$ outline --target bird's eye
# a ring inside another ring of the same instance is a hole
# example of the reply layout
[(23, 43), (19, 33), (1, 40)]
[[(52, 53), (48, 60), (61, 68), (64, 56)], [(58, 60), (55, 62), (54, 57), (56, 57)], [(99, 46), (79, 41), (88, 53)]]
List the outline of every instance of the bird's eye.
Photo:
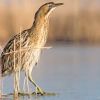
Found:
[(51, 9), (52, 8), (52, 4), (49, 4), (49, 8)]

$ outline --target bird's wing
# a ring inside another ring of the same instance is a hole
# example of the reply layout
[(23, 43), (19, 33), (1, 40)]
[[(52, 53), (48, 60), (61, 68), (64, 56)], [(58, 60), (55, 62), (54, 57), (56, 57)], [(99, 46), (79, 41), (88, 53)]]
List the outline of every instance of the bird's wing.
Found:
[[(18, 50), (20, 46), (20, 33), (16, 35), (11, 38), (4, 48), (2, 53), (1, 56), (1, 60), (2, 70), (2, 74), (4, 71), (4, 74), (6, 70), (8, 73), (6, 74), (10, 74), (9, 73), (13, 68), (14, 61), (13, 63), (14, 60), (13, 59), (14, 45), (14, 39), (15, 41), (15, 50)], [(22, 46), (26, 43), (23, 43), (27, 40), (25, 39), (28, 38), (28, 34), (27, 30), (23, 31), (21, 34), (21, 38)], [(18, 60), (18, 57), (16, 57), (16, 60)], [(8, 54), (9, 53), (11, 54)]]
[(14, 51), (14, 42), (15, 40), (15, 46), (16, 48), (15, 49), (18, 49), (20, 45), (20, 40), (22, 45), (23, 46), (26, 40), (27, 38), (28, 40), (28, 32), (29, 31), (25, 30), (23, 32), (22, 30), (21, 36), (20, 38), (20, 33), (17, 34), (12, 37), (8, 42), (4, 48), (2, 53), (5, 54), (3, 53), (8, 53)]

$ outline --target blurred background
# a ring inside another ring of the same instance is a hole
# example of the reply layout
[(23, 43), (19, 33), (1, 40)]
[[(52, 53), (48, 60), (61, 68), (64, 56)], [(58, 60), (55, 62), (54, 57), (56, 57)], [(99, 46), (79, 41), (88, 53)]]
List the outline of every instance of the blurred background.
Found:
[[(63, 2), (64, 4), (64, 6), (60, 7), (55, 10), (51, 16), (50, 27), (48, 41), (52, 42), (59, 41), (64, 41), (74, 43), (99, 43), (100, 41), (100, 27), (99, 29), (100, 23), (100, 0), (54, 0), (52, 1), (59, 2)], [(32, 24), (34, 19), (34, 15), (37, 10), (40, 6), (46, 2), (50, 1), (52, 0), (0, 0), (0, 44), (5, 43), (7, 42), (11, 35), (19, 33), (20, 29), (23, 30), (31, 27)]]
[[(0, 45), (4, 46), (12, 35), (16, 34), (20, 32), (20, 30), (24, 30), (30, 28), (34, 20), (34, 15), (35, 13), (41, 5), (47, 2), (53, 1), (56, 2), (63, 2), (64, 6), (59, 7), (52, 13), (50, 21), (50, 26), (49, 30), (48, 43), (53, 46), (53, 48), (49, 50), (43, 50), (43, 52), (40, 58), (38, 65), (36, 65), (40, 67), (34, 67), (34, 71), (33, 71), (32, 75), (34, 79), (45, 91), (58, 93), (61, 95), (53, 96), (48, 96), (44, 97), (34, 98), (34, 100), (100, 100), (100, 45), (89, 45), (92, 44), (99, 44), (100, 42), (100, 0), (0, 0)], [(4, 80), (3, 87), (4, 85), (3, 93), (8, 93), (13, 92), (13, 79), (8, 76)], [(31, 92), (35, 90), (34, 89), (32, 85), (30, 85)], [(21, 78), (21, 84), (23, 87), (23, 78)], [(28, 100), (26, 99), (19, 99), (22, 100)], [(54, 43), (49, 43), (52, 42)]]

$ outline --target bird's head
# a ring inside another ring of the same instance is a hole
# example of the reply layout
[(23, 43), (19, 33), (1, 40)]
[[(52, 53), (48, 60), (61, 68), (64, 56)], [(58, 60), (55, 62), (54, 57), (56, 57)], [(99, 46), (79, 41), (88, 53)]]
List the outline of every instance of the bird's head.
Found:
[(63, 3), (58, 3), (51, 2), (47, 3), (41, 6), (37, 12), (35, 16), (35, 18), (37, 17), (41, 17), (39, 18), (44, 17), (48, 17), (53, 10), (57, 7), (63, 5)]

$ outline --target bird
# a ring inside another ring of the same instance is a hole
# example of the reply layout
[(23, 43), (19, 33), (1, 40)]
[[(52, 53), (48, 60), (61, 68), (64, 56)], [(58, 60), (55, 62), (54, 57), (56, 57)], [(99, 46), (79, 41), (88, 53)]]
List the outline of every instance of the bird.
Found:
[[(42, 49), (45, 45), (47, 40), (49, 29), (49, 24), (51, 12), (57, 7), (63, 5), (63, 3), (59, 3), (49, 2), (44, 4), (36, 11), (34, 19), (32, 26), (28, 29), (24, 30), (20, 33), (17, 34), (10, 38), (10, 39), (5, 46), (2, 52), (1, 57), (1, 69), (2, 77), (8, 76), (15, 72), (16, 72), (16, 75), (18, 75), (18, 71), (24, 71), (25, 73), (25, 75), (27, 75), (30, 82), (37, 88), (37, 92), (40, 94), (44, 94), (45, 93), (44, 90), (39, 87), (35, 82), (32, 77), (32, 71), (34, 67), (35, 66), (36, 66), (39, 60), (41, 53)], [(19, 92), (19, 84), (17, 87), (17, 88)], [(19, 56), (21, 57), (21, 61), (20, 61), (19, 60)], [(21, 52), (19, 52), (20, 48), (21, 46)], [(14, 53), (14, 47), (16, 51)], [(21, 66), (19, 65), (19, 61), (21, 64)], [(14, 68), (14, 63), (15, 61), (15, 66)], [(14, 56), (15, 56), (15, 60), (14, 61)]]

